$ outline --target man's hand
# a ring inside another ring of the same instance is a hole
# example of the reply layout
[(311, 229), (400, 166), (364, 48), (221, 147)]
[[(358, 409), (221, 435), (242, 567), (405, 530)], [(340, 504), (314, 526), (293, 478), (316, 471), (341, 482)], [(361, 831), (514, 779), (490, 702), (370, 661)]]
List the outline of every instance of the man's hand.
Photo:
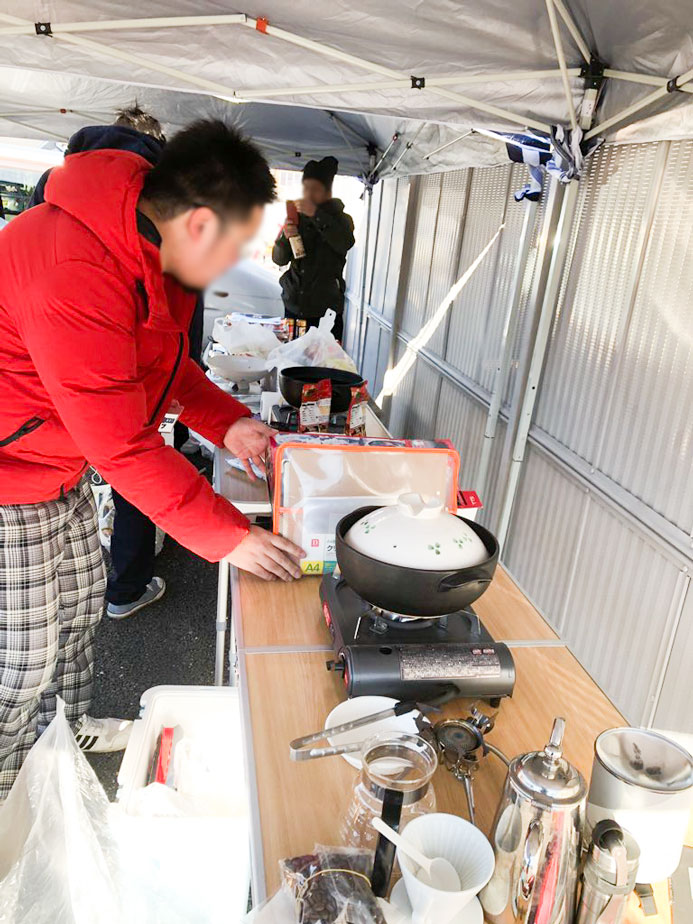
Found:
[(265, 455), (269, 447), (270, 438), (276, 433), (273, 429), (258, 421), (250, 418), (241, 418), (229, 427), (224, 438), (224, 446), (241, 461), (250, 479), (256, 482), (257, 478), (252, 469), (251, 463), (255, 464), (260, 471), (265, 471)]
[(313, 217), (316, 212), (316, 205), (309, 199), (296, 200), (296, 207), (299, 213), (306, 215), (308, 217)]
[(299, 563), (300, 559), (305, 557), (303, 550), (285, 538), (251, 524), (249, 533), (225, 559), (236, 567), (254, 574), (267, 581), (281, 580), (289, 581), (302, 577)]
[(298, 226), (292, 222), (286, 221), (283, 227), (283, 231), (284, 235), (287, 239), (298, 236), (299, 232)]

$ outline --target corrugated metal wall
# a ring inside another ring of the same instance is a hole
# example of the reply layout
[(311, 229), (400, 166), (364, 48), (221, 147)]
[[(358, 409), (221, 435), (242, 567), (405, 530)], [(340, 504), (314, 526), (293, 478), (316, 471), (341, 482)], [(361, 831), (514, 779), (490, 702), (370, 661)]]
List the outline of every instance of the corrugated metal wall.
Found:
[[(503, 560), (520, 585), (630, 721), (693, 730), (687, 663), (693, 650), (693, 591), (688, 592), (693, 536), (693, 374), (693, 143), (659, 143), (602, 147), (591, 159), (581, 182), (539, 391)], [(525, 384), (521, 371), (532, 346), (545, 264), (538, 263), (551, 221), (545, 201), (538, 208), (526, 262), (518, 261), (525, 204), (516, 204), (511, 193), (524, 182), (524, 168), (509, 165), (382, 182), (375, 192), (363, 343), (363, 368), (376, 395), (389, 365), (410, 365), (391, 398), (388, 423), (397, 436), (450, 436), (462, 454), (462, 486), (474, 489), (480, 470), (484, 434), (514, 284), (520, 284), (510, 369), (486, 481), (484, 520), (494, 528), (504, 493), (514, 424)], [(357, 253), (351, 260), (350, 315), (357, 315), (362, 277)], [(421, 329), (432, 319), (455, 283), (462, 285), (437, 327), (421, 342)]]

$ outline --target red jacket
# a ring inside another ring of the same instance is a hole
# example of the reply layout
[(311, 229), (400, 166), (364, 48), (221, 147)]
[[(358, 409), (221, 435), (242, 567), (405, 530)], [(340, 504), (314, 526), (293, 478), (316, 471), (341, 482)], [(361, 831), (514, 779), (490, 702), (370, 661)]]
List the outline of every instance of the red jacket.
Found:
[(53, 171), (46, 187), (46, 202), (17, 217), (0, 234), (0, 505), (34, 503), (57, 498), (76, 484), (89, 460), (107, 481), (176, 540), (211, 561), (219, 560), (236, 546), (248, 531), (248, 520), (219, 495), (183, 456), (165, 444), (156, 430), (172, 398), (184, 405), (181, 420), (220, 446), (227, 428), (249, 411), (211, 383), (188, 356), (187, 329), (196, 299), (161, 271), (158, 248), (137, 232), (136, 205), (149, 164), (137, 155), (120, 151), (104, 150), (71, 155), (64, 166)]

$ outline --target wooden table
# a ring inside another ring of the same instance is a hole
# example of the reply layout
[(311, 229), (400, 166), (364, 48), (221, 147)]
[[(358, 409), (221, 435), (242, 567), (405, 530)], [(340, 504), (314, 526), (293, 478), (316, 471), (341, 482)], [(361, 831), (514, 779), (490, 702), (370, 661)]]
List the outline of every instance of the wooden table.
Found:
[[(339, 679), (324, 666), (332, 649), (318, 599), (319, 578), (307, 577), (293, 584), (266, 584), (249, 575), (235, 572), (232, 576), (232, 608), (237, 644), (237, 667), (243, 704), (247, 759), (251, 786), (253, 829), (253, 895), (256, 902), (273, 893), (279, 884), (278, 860), (312, 850), (314, 843), (340, 843), (339, 826), (351, 794), (356, 772), (339, 757), (297, 764), (289, 759), (289, 741), (321, 727), (327, 714), (346, 695)], [(500, 567), (494, 582), (474, 606), (493, 637), (511, 646), (518, 676), (513, 697), (503, 702), (489, 740), (510, 756), (544, 745), (556, 715), (566, 717), (565, 756), (589, 778), (595, 737), (606, 728), (625, 723), (622, 716)], [(488, 757), (476, 775), (474, 786), (478, 825), (489, 834), (506, 770), (494, 757)], [(463, 787), (446, 771), (439, 768), (434, 779), (439, 810), (467, 816)], [(666, 884), (657, 887), (659, 906), (666, 914), (644, 919), (634, 899), (627, 924), (668, 924), (670, 920)], [(445, 707), (445, 716), (465, 715), (472, 701), (458, 701)]]
[[(322, 618), (318, 577), (306, 577), (292, 584), (268, 583), (221, 565), (219, 575), (218, 636), (226, 630), (229, 587), (235, 636), (232, 640), (232, 675), (240, 685), (244, 733), (244, 748), (251, 802), (252, 832), (252, 884), (255, 904), (272, 894), (279, 885), (278, 860), (312, 850), (314, 843), (339, 844), (339, 824), (349, 801), (356, 772), (339, 757), (297, 764), (289, 759), (289, 741), (321, 727), (328, 713), (346, 696), (340, 680), (324, 666), (332, 650), (330, 637)], [(544, 746), (555, 715), (566, 717), (565, 756), (588, 778), (591, 771), (594, 738), (607, 727), (624, 724), (624, 719), (500, 566), (492, 585), (474, 606), (492, 637), (511, 646), (518, 676), (512, 699), (504, 700), (489, 740), (509, 756)], [(477, 822), (488, 835), (505, 776), (505, 768), (493, 757), (486, 758), (474, 781)], [(439, 810), (467, 816), (464, 788), (446, 771), (440, 768), (433, 777)], [(259, 492), (242, 474), (225, 475), (214, 480), (219, 490), (251, 515), (257, 511)], [(625, 924), (671, 924), (667, 882), (654, 887), (660, 915), (644, 918), (634, 895)], [(465, 716), (472, 701), (459, 701), (444, 708), (445, 716)], [(223, 677), (223, 646), (217, 650), (217, 683)], [(375, 435), (380, 424), (372, 413), (368, 435)], [(222, 456), (215, 467), (221, 472)]]

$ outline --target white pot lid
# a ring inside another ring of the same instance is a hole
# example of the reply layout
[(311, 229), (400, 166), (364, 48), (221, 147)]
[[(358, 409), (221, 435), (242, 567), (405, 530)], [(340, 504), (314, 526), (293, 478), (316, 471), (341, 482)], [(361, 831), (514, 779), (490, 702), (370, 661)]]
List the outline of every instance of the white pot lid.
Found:
[(489, 553), (479, 536), (466, 522), (445, 510), (439, 497), (433, 497), (426, 500), (418, 493), (408, 493), (400, 496), (396, 504), (379, 508), (358, 520), (346, 533), (345, 540), (351, 547), (365, 555), (384, 563), (425, 570), (460, 570), (478, 565), (488, 560)]

